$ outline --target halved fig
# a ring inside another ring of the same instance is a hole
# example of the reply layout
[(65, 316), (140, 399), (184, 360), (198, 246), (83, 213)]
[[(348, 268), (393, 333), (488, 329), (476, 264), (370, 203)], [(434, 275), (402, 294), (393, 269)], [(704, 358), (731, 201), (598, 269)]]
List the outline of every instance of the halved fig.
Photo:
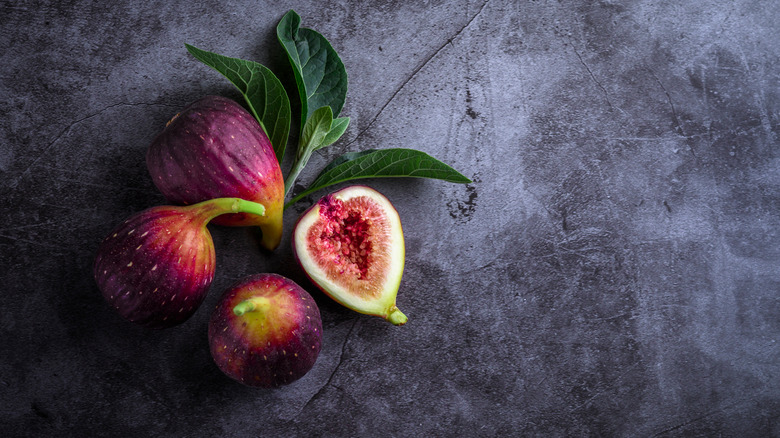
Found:
[(373, 189), (363, 186), (350, 186), (323, 197), (300, 217), (293, 233), (293, 248), (298, 262), (313, 283), (334, 300), (351, 309), (361, 313), (379, 316), (396, 325), (403, 325), (408, 319), (396, 306), (396, 297), (400, 284), (404, 266), (405, 252), (402, 228), (398, 214), (388, 199)]

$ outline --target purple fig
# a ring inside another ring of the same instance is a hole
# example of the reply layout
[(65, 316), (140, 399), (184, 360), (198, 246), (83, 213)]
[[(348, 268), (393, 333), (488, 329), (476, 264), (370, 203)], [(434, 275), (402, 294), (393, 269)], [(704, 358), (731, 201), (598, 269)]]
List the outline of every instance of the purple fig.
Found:
[(220, 198), (189, 206), (161, 206), (148, 209), (132, 216), (110, 233), (99, 246), (94, 266), (94, 276), (99, 289), (106, 300), (121, 316), (132, 322), (154, 328), (164, 328), (182, 323), (196, 311), (204, 299), (214, 276), (215, 254), (212, 238), (206, 226), (210, 220), (221, 214), (243, 212), (263, 216), (264, 210), (263, 205), (235, 198)]
[(284, 192), (284, 183), (282, 173), (271, 144), (265, 132), (253, 116), (233, 100), (217, 96), (207, 96), (191, 104), (167, 123), (166, 127), (154, 140), (148, 149), (146, 158), (147, 166), (154, 183), (166, 198), (174, 204), (192, 204), (219, 197), (235, 197), (263, 204), (266, 208), (266, 213), (263, 217), (247, 213), (227, 215), (216, 219), (214, 224), (234, 226), (258, 225), (262, 231), (262, 245), (271, 250), (275, 249), (281, 241)]
[(387, 198), (369, 187), (356, 185), (347, 187), (325, 196), (301, 215), (293, 232), (293, 248), (297, 261), (315, 285), (337, 302), (360, 313), (379, 316), (396, 325), (403, 325), (408, 319), (395, 305), (404, 267), (405, 253), (404, 239), (399, 215)]
[(293, 281), (276, 274), (260, 274), (246, 278), (224, 292), (211, 317), (208, 332), (211, 354), (218, 367), (228, 376), (245, 385), (260, 387), (275, 387), (290, 383), (305, 375), (313, 366), (321, 349), (322, 324), (319, 309), (310, 295)]

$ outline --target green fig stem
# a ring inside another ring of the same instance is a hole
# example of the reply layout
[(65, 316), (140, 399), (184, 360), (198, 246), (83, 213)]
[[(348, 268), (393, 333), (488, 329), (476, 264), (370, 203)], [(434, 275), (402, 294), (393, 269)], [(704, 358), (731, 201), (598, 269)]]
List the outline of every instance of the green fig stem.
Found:
[(408, 317), (400, 311), (397, 307), (393, 306), (385, 319), (394, 325), (399, 326), (404, 324), (408, 321)]
[(240, 316), (248, 312), (259, 311), (264, 311), (271, 307), (270, 302), (267, 298), (261, 297), (254, 297), (243, 301), (236, 305), (233, 309), (233, 313), (238, 316)]
[(216, 217), (224, 214), (235, 213), (248, 213), (263, 216), (265, 215), (265, 206), (261, 204), (237, 198), (217, 198), (192, 205), (191, 208), (201, 210), (201, 216), (207, 223)]
[(307, 163), (310, 156), (304, 156), (296, 159), (285, 181), (285, 194), (289, 194), (292, 187), (298, 176)]

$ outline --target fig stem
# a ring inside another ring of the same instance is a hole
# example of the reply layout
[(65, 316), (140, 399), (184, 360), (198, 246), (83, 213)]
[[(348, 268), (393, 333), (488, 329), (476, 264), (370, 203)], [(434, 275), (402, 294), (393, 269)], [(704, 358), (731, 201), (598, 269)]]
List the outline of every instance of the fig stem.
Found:
[(248, 213), (263, 216), (265, 215), (265, 209), (264, 205), (250, 201), (245, 200), (238, 198), (217, 198), (192, 205), (193, 208), (202, 208), (202, 217), (208, 222), (220, 215), (231, 213)]
[(307, 163), (310, 156), (306, 156), (299, 159), (296, 159), (285, 181), (285, 195), (287, 195), (292, 187), (298, 176)]
[(236, 305), (233, 309), (233, 313), (238, 316), (240, 316), (248, 312), (259, 311), (266, 311), (270, 306), (270, 302), (267, 298), (261, 297), (254, 297), (245, 300)]
[(385, 319), (394, 325), (399, 326), (404, 324), (408, 321), (408, 317), (404, 314), (395, 306), (390, 309), (389, 313)]

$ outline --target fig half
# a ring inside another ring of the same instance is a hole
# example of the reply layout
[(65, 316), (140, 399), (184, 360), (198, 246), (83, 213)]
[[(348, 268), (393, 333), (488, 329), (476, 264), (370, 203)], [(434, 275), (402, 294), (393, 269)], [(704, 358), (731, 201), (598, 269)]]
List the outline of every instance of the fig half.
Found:
[(396, 296), (399, 288), (404, 267), (405, 249), (400, 217), (388, 199), (376, 191), (366, 186), (350, 186), (323, 197), (300, 217), (293, 233), (293, 249), (300, 265), (315, 285), (337, 302), (360, 313), (379, 316), (396, 325), (403, 325), (408, 319), (396, 306)]
[(216, 364), (226, 375), (247, 386), (274, 387), (291, 383), (306, 374), (314, 365), (321, 349), (322, 335), (322, 324), (319, 309), (310, 295), (293, 281), (276, 274), (259, 274), (243, 279), (223, 293), (210, 319), (208, 333), (211, 354)]
[(266, 208), (266, 213), (263, 217), (247, 213), (226, 215), (215, 220), (215, 224), (233, 226), (258, 225), (262, 231), (262, 245), (272, 251), (280, 242), (282, 234), (282, 218), (284, 195), (284, 182), (280, 167), (268, 137), (255, 118), (235, 101), (218, 96), (207, 96), (191, 104), (167, 123), (165, 129), (154, 139), (147, 152), (146, 159), (148, 169), (155, 185), (170, 202), (177, 204), (192, 204), (215, 198), (235, 197), (263, 204)]
[(259, 215), (263, 215), (264, 207), (260, 204), (235, 198), (220, 198), (188, 206), (159, 206), (145, 210), (130, 217), (111, 232), (100, 244), (94, 265), (94, 278), (105, 300), (124, 318), (132, 322), (152, 328), (166, 328), (182, 323), (194, 314), (204, 299), (215, 274), (215, 253), (213, 241), (207, 227), (208, 222), (219, 215), (244, 212)]

